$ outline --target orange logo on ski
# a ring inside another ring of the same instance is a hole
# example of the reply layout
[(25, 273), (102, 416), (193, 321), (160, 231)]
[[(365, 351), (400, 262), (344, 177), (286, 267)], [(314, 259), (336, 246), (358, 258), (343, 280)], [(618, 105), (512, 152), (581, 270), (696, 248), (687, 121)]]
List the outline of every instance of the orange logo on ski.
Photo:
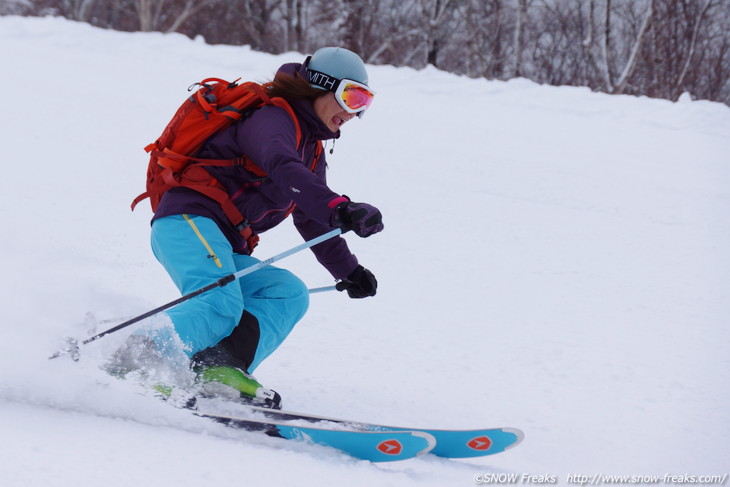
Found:
[(484, 451), (488, 450), (492, 446), (492, 441), (486, 436), (482, 436), (474, 438), (467, 443), (467, 446), (473, 450)]
[(403, 448), (402, 444), (398, 440), (392, 439), (394, 440), (387, 440), (380, 443), (376, 448), (383, 453), (390, 455), (397, 455), (401, 453)]

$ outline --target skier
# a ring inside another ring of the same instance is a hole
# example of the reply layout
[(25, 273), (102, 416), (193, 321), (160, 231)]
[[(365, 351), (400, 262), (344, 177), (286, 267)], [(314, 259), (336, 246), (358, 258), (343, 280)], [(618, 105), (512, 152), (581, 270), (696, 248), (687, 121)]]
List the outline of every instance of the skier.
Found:
[[(356, 53), (342, 48), (329, 47), (318, 50), (304, 62), (281, 65), (272, 82), (264, 85), (269, 97), (282, 97), (292, 106), (301, 130), (301, 142), (298, 146), (292, 117), (278, 106), (266, 105), (209, 139), (196, 156), (205, 159), (232, 159), (246, 155), (268, 175), (262, 178), (240, 167), (206, 167), (223, 186), (257, 235), (281, 223), (291, 213), (297, 230), (306, 241), (339, 227), (365, 238), (383, 230), (382, 215), (375, 206), (355, 202), (329, 188), (326, 181), (327, 164), (319, 141), (339, 138), (341, 127), (355, 116), (361, 116), (373, 100), (364, 63)], [(109, 369), (121, 374), (146, 365), (150, 359), (183, 357), (191, 363), (203, 383), (231, 388), (256, 402), (272, 407), (280, 407), (281, 396), (261, 386), (250, 375), (283, 341), (308, 309), (309, 297), (305, 284), (289, 271), (268, 265), (230, 284), (195, 297), (165, 312), (170, 325), (134, 334), (114, 356)], [(189, 188), (173, 188), (164, 193), (152, 221), (151, 242), (154, 253), (183, 295), (260, 261), (251, 255), (252, 246), (226, 218), (220, 204)], [(342, 237), (335, 237), (311, 248), (316, 257), (353, 299), (375, 296), (378, 282), (371, 271), (360, 265)]]

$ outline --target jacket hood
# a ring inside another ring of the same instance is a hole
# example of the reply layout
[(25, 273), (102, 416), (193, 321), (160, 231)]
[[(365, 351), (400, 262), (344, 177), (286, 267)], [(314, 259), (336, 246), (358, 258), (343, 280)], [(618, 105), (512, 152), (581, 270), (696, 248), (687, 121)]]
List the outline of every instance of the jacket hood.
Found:
[[(317, 140), (339, 139), (340, 131), (332, 132), (319, 117), (314, 110), (313, 102), (309, 99), (305, 99), (285, 97), (292, 107), (300, 120), (300, 124), (306, 125), (306, 129), (302, 127), (304, 132), (310, 133), (313, 138)], [(278, 76), (280, 73), (292, 76), (299, 74), (306, 80), (306, 68), (300, 63), (288, 63), (281, 66), (277, 72)]]

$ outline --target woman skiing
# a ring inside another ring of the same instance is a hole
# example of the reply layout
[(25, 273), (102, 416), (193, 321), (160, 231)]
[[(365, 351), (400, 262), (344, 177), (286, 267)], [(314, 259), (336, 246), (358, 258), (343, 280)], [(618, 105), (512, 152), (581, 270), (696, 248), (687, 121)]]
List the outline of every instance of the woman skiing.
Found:
[[(327, 47), (319, 50), (302, 64), (288, 63), (279, 69), (273, 81), (264, 85), (267, 95), (285, 99), (294, 111), (300, 135), (290, 114), (279, 106), (266, 105), (209, 139), (195, 156), (204, 159), (233, 159), (245, 156), (263, 171), (264, 177), (240, 166), (204, 168), (219, 181), (255, 235), (265, 232), (292, 215), (294, 225), (306, 241), (339, 227), (365, 238), (383, 230), (382, 215), (373, 205), (353, 202), (328, 187), (326, 179), (327, 165), (320, 141), (339, 138), (341, 127), (357, 115), (361, 116), (373, 100), (365, 65), (358, 55), (344, 48)], [(150, 352), (169, 356), (175, 342), (191, 361), (201, 380), (209, 385), (222, 385), (271, 407), (280, 407), (280, 397), (249, 376), (282, 342), (308, 309), (309, 299), (307, 288), (299, 278), (283, 269), (267, 265), (233, 283), (202, 294), (167, 311), (171, 326), (133, 336), (126, 346), (126, 357), (135, 346), (137, 358)], [(166, 190), (153, 216), (151, 238), (153, 251), (183, 295), (260, 261), (251, 255), (254, 240), (244, 238), (217, 202), (187, 187)], [(311, 247), (316, 257), (353, 299), (376, 295), (377, 281), (372, 273), (361, 265), (340, 236)], [(146, 343), (147, 352), (139, 351), (139, 342)], [(124, 346), (116, 357), (125, 356)]]

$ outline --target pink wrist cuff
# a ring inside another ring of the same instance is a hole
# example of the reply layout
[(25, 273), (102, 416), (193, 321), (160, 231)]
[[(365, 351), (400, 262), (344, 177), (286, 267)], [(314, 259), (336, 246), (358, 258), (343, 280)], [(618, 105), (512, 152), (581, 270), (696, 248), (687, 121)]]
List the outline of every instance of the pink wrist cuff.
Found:
[(342, 196), (340, 196), (335, 198), (328, 203), (328, 207), (330, 208), (334, 208), (341, 203), (350, 201), (348, 197)]

